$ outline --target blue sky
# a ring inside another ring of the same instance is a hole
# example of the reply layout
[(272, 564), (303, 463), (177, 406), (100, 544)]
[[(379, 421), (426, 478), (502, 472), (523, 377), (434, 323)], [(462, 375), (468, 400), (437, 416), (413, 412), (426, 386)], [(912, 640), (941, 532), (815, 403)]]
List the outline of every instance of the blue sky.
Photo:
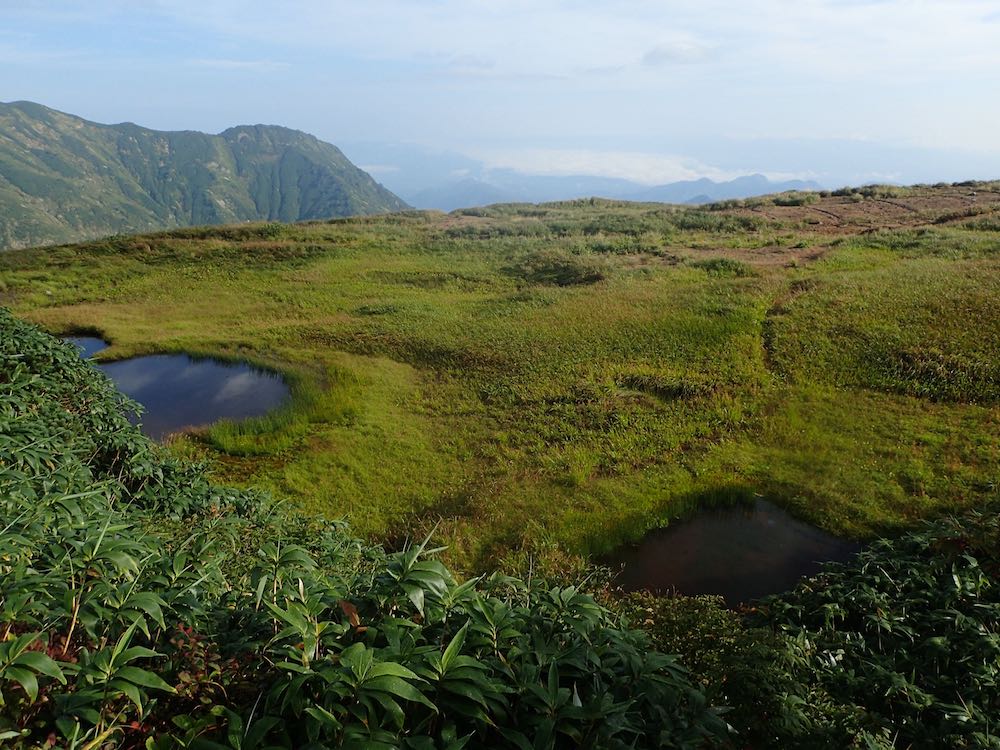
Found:
[(274, 123), (302, 129), (335, 143), (402, 142), (465, 154), (491, 165), (539, 173), (586, 173), (625, 177), (651, 183), (698, 176), (725, 177), (751, 172), (815, 178), (827, 183), (885, 180), (904, 182), (1000, 176), (1000, 0), (768, 0), (677, 2), (670, 0), (410, 0), (239, 2), (228, 0), (90, 0), (83, 2), (0, 0), (0, 101), (29, 99), (101, 122), (133, 121), (154, 128), (218, 131), (239, 123)]

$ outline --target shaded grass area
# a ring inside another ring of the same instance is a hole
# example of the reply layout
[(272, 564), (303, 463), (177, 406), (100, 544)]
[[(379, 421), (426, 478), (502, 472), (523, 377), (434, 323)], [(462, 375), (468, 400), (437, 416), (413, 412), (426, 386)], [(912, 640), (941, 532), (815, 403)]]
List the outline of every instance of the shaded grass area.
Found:
[(860, 536), (907, 525), (919, 517), (975, 503), (998, 481), (1000, 309), (995, 234), (969, 226), (920, 228), (832, 236), (809, 217), (823, 202), (781, 207), (781, 219), (753, 213), (744, 206), (707, 210), (589, 201), (541, 206), (500, 206), (445, 215), (413, 213), (328, 223), (193, 230), (0, 255), (0, 280), (15, 311), (56, 331), (94, 329), (114, 343), (106, 357), (179, 350), (247, 359), (283, 371), (294, 384), (290, 407), (240, 425), (224, 424), (173, 441), (175, 451), (209, 458), (219, 479), (271, 488), (311, 510), (348, 518), (359, 532), (392, 543), (437, 527), (456, 563), (474, 569), (513, 551), (555, 547), (583, 554), (604, 552), (724, 488), (749, 485), (828, 530)]

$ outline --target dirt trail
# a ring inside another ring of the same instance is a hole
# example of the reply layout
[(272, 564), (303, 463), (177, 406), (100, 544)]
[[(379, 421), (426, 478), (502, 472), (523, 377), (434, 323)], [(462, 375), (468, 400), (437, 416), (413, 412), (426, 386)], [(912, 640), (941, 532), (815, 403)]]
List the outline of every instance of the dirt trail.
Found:
[(843, 217), (839, 215), (825, 209), (813, 206), (809, 206), (810, 209), (832, 218), (838, 222), (838, 224), (843, 224), (844, 221)]

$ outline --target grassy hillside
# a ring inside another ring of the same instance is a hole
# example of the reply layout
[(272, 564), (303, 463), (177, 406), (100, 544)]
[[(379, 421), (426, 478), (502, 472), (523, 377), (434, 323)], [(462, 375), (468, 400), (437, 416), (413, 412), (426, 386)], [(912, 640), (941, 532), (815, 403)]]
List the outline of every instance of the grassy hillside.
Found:
[(337, 148), (298, 131), (268, 126), (246, 126), (211, 135), (191, 131), (159, 132), (131, 124), (100, 125), (29, 102), (0, 104), (0, 249), (69, 241), (104, 235), (201, 224), (219, 224), (258, 220), (290, 221), (387, 212), (405, 208), (405, 204), (352, 164)]
[(223, 425), (174, 441), (176, 453), (208, 459), (216, 478), (270, 488), (308, 510), (348, 518), (360, 534), (392, 543), (436, 527), (454, 563), (471, 570), (516, 553), (600, 553), (697, 504), (761, 494), (833, 532), (858, 536), (910, 526), (919, 518), (979, 504), (1000, 482), (1000, 185), (871, 189), (824, 197), (790, 194), (698, 209), (588, 201), (538, 206), (512, 205), (445, 215), (416, 213), (318, 223), (193, 229), (0, 255), (0, 296), (16, 313), (55, 331), (96, 330), (113, 343), (101, 358), (179, 350), (244, 358), (285, 372), (293, 384), (294, 404), (277, 414), (241, 425)]

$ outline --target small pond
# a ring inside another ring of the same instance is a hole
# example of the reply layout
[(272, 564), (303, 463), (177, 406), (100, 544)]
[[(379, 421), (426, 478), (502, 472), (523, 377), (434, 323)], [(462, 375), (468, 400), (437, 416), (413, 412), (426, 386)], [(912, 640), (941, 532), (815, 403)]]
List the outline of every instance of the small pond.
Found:
[(81, 356), (85, 358), (89, 358), (106, 348), (109, 345), (101, 338), (89, 336), (68, 336), (63, 338), (64, 341), (74, 344), (80, 351)]
[(846, 561), (861, 549), (860, 543), (838, 538), (796, 519), (765, 499), (751, 504), (702, 511), (690, 519), (648, 533), (638, 544), (621, 549), (603, 562), (614, 568), (624, 567), (616, 583), (628, 591), (643, 590), (665, 593), (673, 591), (687, 595), (710, 594), (721, 595), (730, 606), (793, 588), (799, 579), (818, 573), (823, 562)]
[[(238, 420), (261, 415), (285, 403), (291, 395), (288, 386), (279, 375), (243, 364), (235, 364), (181, 354), (145, 356), (97, 365), (123, 393), (143, 405), (145, 410), (141, 419), (141, 430), (148, 436), (157, 440), (185, 428), (207, 425), (222, 419)], [(81, 356), (90, 357), (108, 346), (105, 341), (94, 337), (65, 337), (66, 341), (75, 344), (81, 351)]]

